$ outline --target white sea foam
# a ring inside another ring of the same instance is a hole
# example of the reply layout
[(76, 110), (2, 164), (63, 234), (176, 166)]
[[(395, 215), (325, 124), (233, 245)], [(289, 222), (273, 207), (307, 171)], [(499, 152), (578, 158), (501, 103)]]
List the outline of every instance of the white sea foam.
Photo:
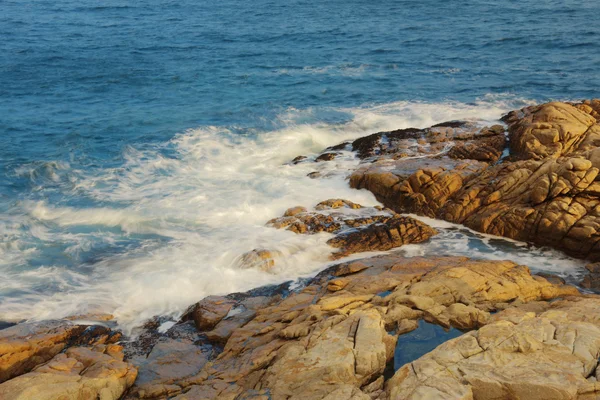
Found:
[[(451, 103), (436, 104), (401, 102), (375, 106), (336, 110), (349, 116), (344, 124), (298, 123), (310, 119), (310, 110), (289, 110), (278, 118), (281, 129), (249, 135), (239, 135), (225, 128), (205, 127), (182, 133), (168, 142), (149, 150), (132, 147), (125, 150), (123, 166), (81, 175), (71, 181), (66, 196), (83, 196), (94, 199), (95, 208), (78, 208), (38, 202), (25, 202), (2, 218), (0, 233), (6, 240), (0, 244), (0, 293), (8, 293), (0, 305), (0, 320), (40, 319), (95, 312), (114, 313), (121, 327), (129, 331), (154, 315), (178, 315), (190, 304), (210, 294), (225, 294), (311, 275), (325, 267), (333, 250), (326, 245), (329, 234), (307, 236), (265, 227), (265, 222), (295, 205), (310, 207), (327, 198), (344, 198), (366, 205), (378, 204), (370, 192), (349, 189), (346, 174), (360, 162), (350, 152), (331, 162), (290, 165), (288, 161), (300, 154), (311, 156), (328, 146), (378, 131), (412, 127), (423, 127), (453, 119), (480, 119), (493, 122), (505, 112), (526, 103), (520, 100), (486, 98), (473, 104)], [(507, 252), (533, 255), (532, 263), (542, 266), (560, 258), (563, 271), (580, 266), (555, 252), (519, 252), (520, 246), (501, 246), (485, 238), (477, 239), (480, 250), (474, 252), (472, 235), (450, 229), (428, 244), (409, 246), (403, 251), (408, 255), (439, 253), (476, 255), (486, 258), (510, 258)], [(256, 248), (277, 250), (281, 253), (273, 273), (239, 268), (239, 255)], [(309, 179), (306, 174), (318, 170), (325, 174), (325, 179)], [(454, 227), (435, 220), (435, 225), (444, 229)]]

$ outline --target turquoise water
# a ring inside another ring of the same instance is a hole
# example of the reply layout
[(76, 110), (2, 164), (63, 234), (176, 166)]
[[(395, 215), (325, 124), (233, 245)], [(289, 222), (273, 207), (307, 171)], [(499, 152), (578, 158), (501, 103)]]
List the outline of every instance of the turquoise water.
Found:
[[(239, 290), (315, 272), (326, 263), (325, 239), (302, 239), (264, 229), (262, 224), (295, 203), (309, 206), (327, 197), (353, 196), (359, 202), (376, 204), (370, 195), (347, 190), (342, 175), (322, 183), (307, 179), (308, 167), (291, 168), (281, 165), (292, 156), (316, 152), (328, 145), (379, 130), (428, 125), (454, 118), (480, 118), (492, 121), (509, 109), (544, 100), (598, 97), (600, 85), (600, 4), (596, 1), (375, 1), (164, 1), (77, 1), (5, 0), (0, 3), (0, 249), (0, 319), (43, 318), (93, 310), (109, 311), (132, 324), (154, 313), (177, 313), (188, 303), (207, 294)], [(280, 247), (287, 257), (276, 275), (260, 276), (255, 272), (242, 272), (235, 266), (240, 254), (254, 247)], [(350, 159), (340, 169), (353, 166)]]

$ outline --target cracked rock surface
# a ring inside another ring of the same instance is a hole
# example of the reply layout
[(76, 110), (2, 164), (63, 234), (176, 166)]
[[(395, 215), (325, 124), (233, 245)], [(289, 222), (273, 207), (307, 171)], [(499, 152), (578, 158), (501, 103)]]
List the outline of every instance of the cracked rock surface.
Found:
[[(579, 294), (575, 287), (551, 283), (542, 277), (531, 275), (527, 267), (504, 261), (476, 261), (464, 257), (406, 258), (392, 254), (339, 264), (321, 273), (305, 287), (286, 296), (275, 294), (270, 296), (209, 298), (191, 309), (211, 316), (218, 313), (222, 318), (215, 326), (203, 324), (210, 342), (210, 333), (225, 327), (230, 333), (226, 340), (218, 339), (218, 343), (224, 343), (222, 352), (215, 358), (207, 362), (197, 374), (169, 381), (162, 391), (155, 387), (153, 392), (133, 390), (131, 398), (161, 398), (159, 394), (167, 393), (175, 399), (240, 399), (253, 398), (290, 399), (385, 399), (388, 392), (384, 387), (384, 372), (393, 357), (397, 335), (415, 329), (419, 318), (444, 326), (468, 330), (484, 327), (492, 321), (491, 312), (533, 302)], [(252, 310), (252, 317), (242, 317), (243, 312), (223, 316), (226, 309)], [(261, 305), (252, 309), (252, 303)]]
[(413, 218), (400, 215), (391, 210), (364, 206), (342, 199), (329, 199), (316, 205), (314, 212), (301, 207), (295, 207), (287, 210), (283, 216), (269, 221), (267, 225), (280, 229), (285, 229), (302, 234), (312, 234), (320, 232), (334, 233), (336, 236), (327, 242), (331, 246), (340, 250), (333, 254), (334, 259), (361, 252), (389, 250), (406, 244), (423, 242), (438, 232), (424, 223)]
[[(599, 99), (575, 104), (554, 102), (510, 112), (504, 119), (508, 126), (509, 138), (508, 146), (509, 156), (496, 162), (493, 158), (486, 159), (464, 151), (464, 142), (457, 142), (448, 152), (432, 156), (429, 151), (417, 148), (416, 152), (428, 158), (404, 158), (398, 146), (382, 151), (370, 151), (376, 155), (352, 174), (349, 181), (352, 187), (369, 189), (388, 207), (397, 212), (408, 212), (462, 224), (478, 231), (557, 248), (577, 257), (600, 260), (600, 184), (598, 175), (600, 168), (600, 146)], [(481, 133), (470, 140), (485, 140), (489, 137)], [(358, 154), (366, 152), (359, 147)], [(472, 147), (479, 150), (485, 145)], [(483, 128), (482, 133), (493, 129)], [(452, 128), (455, 132), (463, 127)]]

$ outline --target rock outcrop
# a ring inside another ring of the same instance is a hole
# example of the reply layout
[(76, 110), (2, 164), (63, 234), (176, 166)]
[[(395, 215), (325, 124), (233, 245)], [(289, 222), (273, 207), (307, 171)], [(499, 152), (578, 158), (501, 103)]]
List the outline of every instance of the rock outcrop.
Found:
[(33, 371), (12, 379), (0, 385), (0, 398), (8, 400), (53, 400), (60, 399), (71, 400), (97, 399), (115, 400), (121, 398), (126, 389), (133, 385), (137, 374), (136, 368), (130, 363), (123, 361), (123, 355), (121, 346), (115, 345), (97, 345), (91, 348), (83, 347), (72, 347), (54, 357), (48, 362), (37, 367)]
[(337, 235), (326, 243), (340, 250), (332, 255), (334, 259), (340, 258), (355, 253), (371, 251), (383, 251), (411, 243), (419, 243), (425, 241), (437, 233), (433, 228), (413, 218), (399, 215), (392, 211), (379, 208), (367, 207), (342, 199), (330, 199), (317, 204), (313, 213), (302, 207), (295, 207), (286, 211), (283, 217), (270, 220), (267, 225), (280, 229), (284, 228), (296, 233), (307, 234), (322, 232), (333, 233)]
[[(213, 360), (207, 362), (198, 374), (153, 387), (153, 391), (132, 390), (132, 398), (158, 398), (167, 393), (177, 399), (244, 399), (249, 398), (296, 399), (360, 399), (385, 398), (384, 374), (393, 357), (397, 335), (415, 329), (420, 318), (447, 327), (474, 329), (484, 326), (492, 319), (490, 312), (518, 304), (579, 294), (574, 287), (549, 283), (545, 278), (531, 275), (527, 267), (508, 262), (471, 260), (463, 257), (405, 258), (393, 254), (340, 264), (321, 273), (302, 289), (285, 296), (278, 294), (254, 297), (231, 295), (224, 298), (211, 297), (191, 308), (186, 318), (197, 320), (196, 325), (213, 345), (223, 345), (223, 351)], [(214, 331), (228, 331), (226, 336), (215, 336)], [(253, 314), (241, 317), (249, 309)]]
[(89, 326), (77, 325), (67, 321), (48, 321), (37, 323), (23, 323), (0, 331), (0, 374), (2, 383), (0, 383), (0, 398), (8, 400), (22, 400), (37, 399), (42, 400), (69, 399), (119, 399), (133, 383), (137, 374), (136, 368), (130, 363), (123, 361), (122, 347), (114, 343), (120, 339), (120, 334), (102, 326)]
[(600, 320), (597, 313), (600, 308), (600, 297), (569, 299), (542, 306), (538, 312), (512, 308), (493, 316), (488, 325), (442, 344), (433, 351), (399, 369), (386, 384), (387, 399), (424, 399), (437, 398), (460, 399), (596, 399), (600, 394), (600, 387), (596, 369), (600, 352)]
[[(600, 259), (600, 183), (597, 179), (600, 168), (600, 124), (597, 119), (599, 100), (577, 104), (549, 103), (509, 113), (504, 119), (508, 125), (510, 155), (499, 162), (473, 154), (478, 146), (472, 146), (473, 152), (467, 152), (464, 142), (458, 142), (447, 153), (431, 156), (432, 150), (416, 148), (418, 153), (429, 158), (422, 159), (406, 158), (397, 145), (383, 150), (365, 150), (374, 146), (360, 146), (356, 148), (358, 155), (376, 155), (353, 173), (350, 179), (351, 187), (369, 189), (388, 207), (397, 212), (409, 212), (462, 224), (479, 231), (557, 248), (574, 256), (594, 260)], [(487, 140), (488, 136), (480, 133), (474, 140)], [(495, 131), (499, 128), (483, 128), (482, 132)], [(455, 132), (463, 128), (453, 128)]]

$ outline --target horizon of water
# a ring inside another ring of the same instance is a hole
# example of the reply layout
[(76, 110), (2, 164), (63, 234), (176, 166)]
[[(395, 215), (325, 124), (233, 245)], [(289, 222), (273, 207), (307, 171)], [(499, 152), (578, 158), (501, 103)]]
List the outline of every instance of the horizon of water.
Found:
[[(325, 199), (342, 197), (366, 205), (378, 204), (370, 192), (350, 190), (344, 176), (360, 162), (350, 154), (331, 163), (287, 165), (294, 156), (315, 154), (330, 145), (382, 130), (427, 126), (452, 119), (476, 119), (492, 123), (509, 110), (548, 100), (574, 100), (599, 96), (600, 78), (596, 67), (600, 58), (599, 4), (592, 1), (473, 1), (466, 4), (432, 1), (329, 2), (321, 4), (302, 1), (215, 2), (153, 1), (142, 4), (112, 0), (99, 5), (89, 0), (27, 1), (8, 0), (0, 6), (0, 87), (0, 320), (44, 319), (91, 312), (112, 312), (126, 331), (155, 315), (177, 316), (186, 306), (210, 294), (223, 294), (312, 275), (329, 264), (328, 234), (304, 236), (264, 227), (265, 222), (295, 205), (310, 207)], [(492, 238), (447, 225), (430, 243), (406, 247), (404, 255), (449, 254), (513, 260), (566, 276), (577, 275), (583, 264), (558, 252)], [(257, 247), (282, 251), (274, 274), (239, 268), (239, 255)], [(330, 173), (326, 179), (309, 179), (306, 175), (318, 168)]]

